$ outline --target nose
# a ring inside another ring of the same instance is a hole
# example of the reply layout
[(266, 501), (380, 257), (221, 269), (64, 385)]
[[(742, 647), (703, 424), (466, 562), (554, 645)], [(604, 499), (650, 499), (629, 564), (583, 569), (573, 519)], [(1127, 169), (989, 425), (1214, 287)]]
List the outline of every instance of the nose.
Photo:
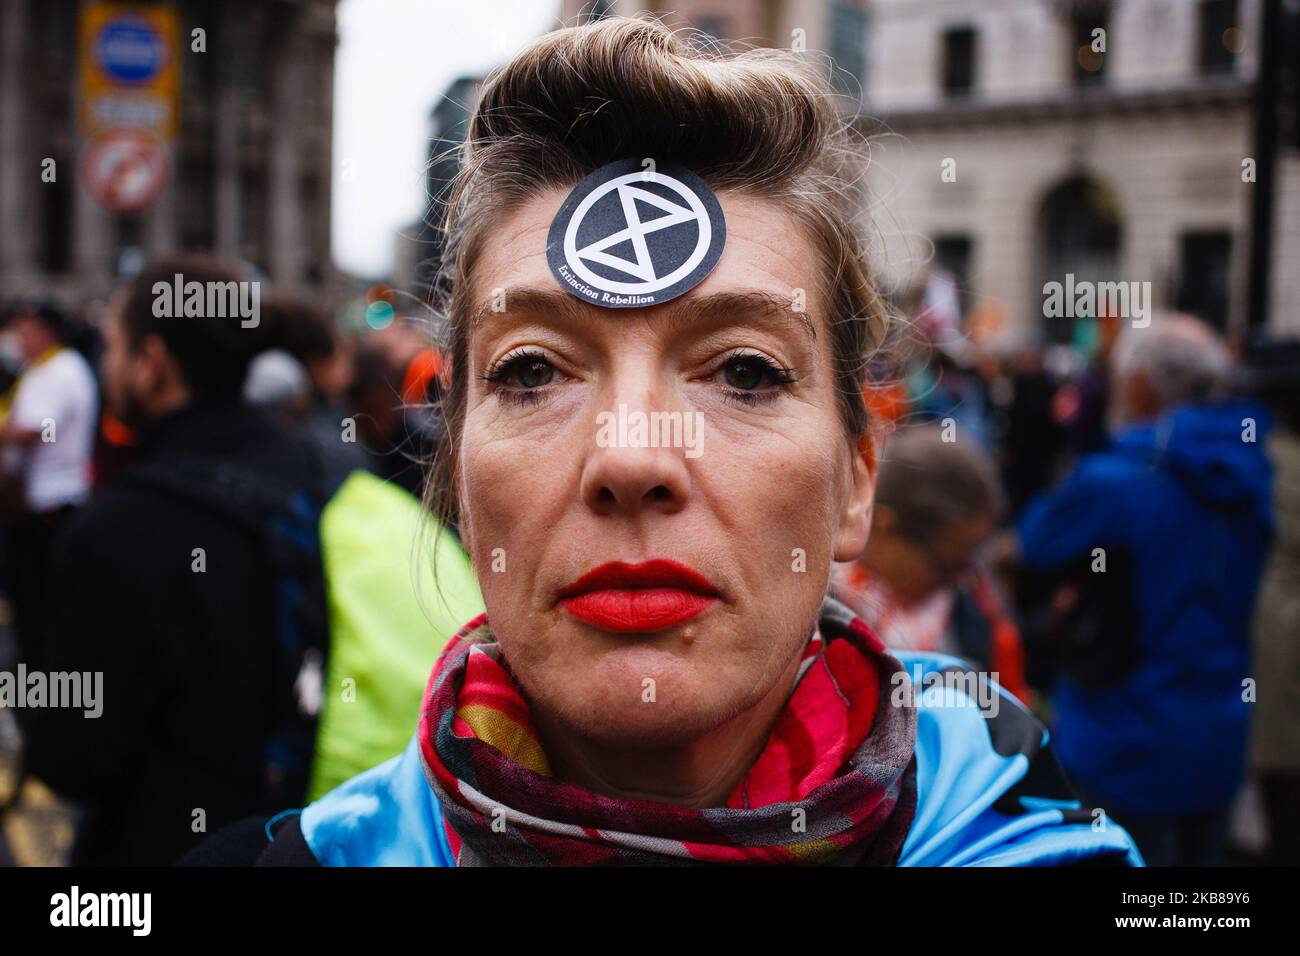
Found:
[[(580, 494), (585, 505), (598, 515), (634, 515), (642, 513), (673, 514), (685, 508), (690, 490), (690, 478), (683, 449), (671, 447), (648, 447), (645, 441), (602, 441), (594, 436), (580, 479)], [(626, 429), (626, 435), (621, 434), (620, 419), (624, 412), (611, 412), (614, 439), (636, 434), (634, 426)], [(635, 421), (636, 409), (625, 405), (625, 420)], [(650, 411), (639, 412), (649, 419)]]

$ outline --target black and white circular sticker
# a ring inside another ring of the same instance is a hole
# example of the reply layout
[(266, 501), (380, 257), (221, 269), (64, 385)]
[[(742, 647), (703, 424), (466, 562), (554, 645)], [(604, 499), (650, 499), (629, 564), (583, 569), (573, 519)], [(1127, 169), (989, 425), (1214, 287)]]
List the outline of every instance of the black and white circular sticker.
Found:
[(725, 217), (715, 195), (699, 177), (681, 165), (628, 158), (603, 166), (582, 180), (565, 199), (550, 226), (547, 249), (548, 264), (562, 287), (586, 302), (609, 308), (646, 307), (666, 302), (689, 291), (707, 276), (720, 259), (726, 240)]

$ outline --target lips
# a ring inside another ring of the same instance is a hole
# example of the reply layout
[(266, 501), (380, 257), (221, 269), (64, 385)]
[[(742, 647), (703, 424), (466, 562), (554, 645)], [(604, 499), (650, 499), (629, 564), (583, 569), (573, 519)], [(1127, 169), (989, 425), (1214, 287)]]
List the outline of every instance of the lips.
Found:
[(602, 630), (621, 633), (653, 632), (681, 624), (700, 615), (718, 600), (719, 592), (704, 576), (689, 567), (670, 560), (658, 559), (636, 564), (614, 562), (600, 565), (559, 591), (559, 605), (572, 616)]

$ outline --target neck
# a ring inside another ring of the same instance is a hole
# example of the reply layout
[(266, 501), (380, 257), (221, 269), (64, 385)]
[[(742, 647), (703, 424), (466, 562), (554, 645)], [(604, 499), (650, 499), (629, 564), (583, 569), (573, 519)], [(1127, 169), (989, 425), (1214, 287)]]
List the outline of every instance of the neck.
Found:
[(801, 645), (780, 679), (756, 704), (709, 732), (682, 745), (636, 748), (577, 736), (547, 713), (534, 711), (535, 724), (556, 778), (611, 797), (659, 801), (691, 808), (724, 807), (735, 788), (760, 755), (791, 691), (805, 647)]
[(873, 533), (862, 556), (857, 563), (860, 569), (865, 571), (869, 579), (882, 582), (888, 585), (891, 579), (892, 563), (892, 553), (882, 534)]
[(189, 407), (193, 404), (192, 396), (187, 388), (179, 383), (172, 383), (160, 389), (141, 404), (142, 416), (146, 421), (154, 421), (164, 418)]
[(61, 346), (60, 341), (51, 337), (46, 337), (39, 341), (36, 345), (32, 354), (27, 358), (32, 365), (40, 362), (56, 353)]

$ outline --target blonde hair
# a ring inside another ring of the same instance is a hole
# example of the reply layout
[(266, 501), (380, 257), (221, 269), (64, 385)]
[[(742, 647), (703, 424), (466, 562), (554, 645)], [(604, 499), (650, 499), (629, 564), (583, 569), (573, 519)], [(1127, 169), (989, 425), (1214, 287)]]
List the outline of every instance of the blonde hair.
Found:
[(777, 201), (805, 226), (822, 260), (821, 283), (826, 303), (842, 422), (854, 445), (870, 426), (862, 391), (865, 366), (886, 332), (886, 309), (871, 277), (857, 218), (866, 204), (862, 186), (867, 157), (865, 140), (840, 116), (832, 90), (805, 55), (773, 49), (730, 50), (698, 42), (649, 18), (611, 18), (550, 33), (523, 50), (488, 81), (471, 119), (461, 168), (452, 186), (446, 216), (447, 250), (439, 305), (447, 320), (445, 350), (450, 372), (443, 397), (445, 428), (428, 487), (429, 506), (447, 522), (455, 522), (454, 463), (465, 416), (472, 275), (486, 236), (506, 213), (546, 190), (570, 187), (598, 167), (619, 159), (648, 157), (689, 167), (715, 190), (733, 190)]

